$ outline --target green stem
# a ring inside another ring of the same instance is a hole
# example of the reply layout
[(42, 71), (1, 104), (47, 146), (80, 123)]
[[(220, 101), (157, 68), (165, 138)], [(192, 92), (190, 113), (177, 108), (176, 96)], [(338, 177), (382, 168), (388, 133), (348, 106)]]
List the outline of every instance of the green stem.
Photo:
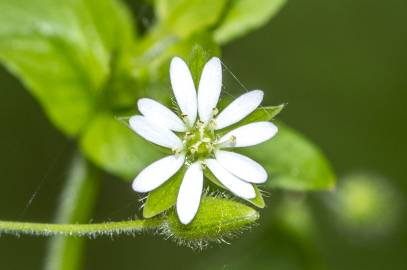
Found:
[(39, 223), (24, 222), (4, 221), (0, 221), (0, 233), (19, 235), (53, 236), (57, 235), (79, 237), (85, 236), (89, 237), (104, 236), (102, 235), (111, 236), (125, 234), (132, 234), (145, 231), (157, 229), (164, 223), (164, 220), (159, 218), (153, 218), (153, 219), (112, 222), (89, 224), (61, 224)]
[[(55, 222), (60, 224), (67, 223), (86, 223), (90, 218), (96, 200), (96, 196), (98, 191), (100, 172), (85, 160), (85, 159), (79, 151), (75, 153), (68, 171), (67, 179), (62, 191), (58, 205), (56, 218)], [(50, 241), (48, 247), (47, 256), (45, 262), (45, 270), (77, 270), (82, 269), (81, 265), (83, 260), (86, 241), (84, 238), (75, 238), (59, 236), (54, 236)]]

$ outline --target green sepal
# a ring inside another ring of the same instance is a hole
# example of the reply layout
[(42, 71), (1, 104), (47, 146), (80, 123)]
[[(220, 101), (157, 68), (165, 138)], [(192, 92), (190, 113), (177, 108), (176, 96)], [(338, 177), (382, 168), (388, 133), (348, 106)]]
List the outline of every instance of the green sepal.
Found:
[[(253, 185), (256, 193), (256, 197), (252, 199), (243, 199), (245, 200), (257, 207), (259, 208), (263, 208), (265, 207), (265, 203), (261, 193), (257, 186), (254, 183)], [(205, 168), (204, 170), (204, 174), (206, 177), (208, 179), (213, 183), (223, 189), (228, 190), (217, 178), (216, 176), (212, 174), (212, 173), (209, 169)]]
[(162, 185), (158, 188), (150, 192), (144, 205), (143, 210), (143, 218), (150, 218), (155, 216), (167, 210), (173, 206), (176, 202), (178, 194), (179, 189), (182, 182), (183, 177), (185, 173), (186, 167), (184, 166), (173, 176)]
[(255, 188), (256, 196), (254, 199), (249, 200), (249, 202), (256, 206), (256, 207), (260, 208), (264, 208), (266, 205), (263, 197), (261, 193), (261, 190), (256, 186), (258, 185), (253, 184), (254, 190)]

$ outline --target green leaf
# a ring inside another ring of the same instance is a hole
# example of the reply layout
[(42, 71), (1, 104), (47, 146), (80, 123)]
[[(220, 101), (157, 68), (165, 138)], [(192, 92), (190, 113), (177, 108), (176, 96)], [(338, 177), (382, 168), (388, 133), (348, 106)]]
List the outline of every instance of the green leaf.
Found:
[(225, 0), (175, 0), (177, 1), (169, 0), (160, 0), (155, 2), (157, 8), (156, 12), (159, 16), (159, 20), (153, 31), (161, 33), (170, 33), (179, 37), (186, 37), (199, 31), (206, 30), (217, 22), (221, 15), (227, 1)]
[(186, 1), (184, 0), (155, 0), (154, 3), (155, 13), (158, 19), (161, 20), (165, 19), (171, 12), (173, 12), (174, 7), (176, 7)]
[[(261, 193), (257, 186), (254, 183), (253, 186), (256, 192), (256, 197), (253, 199), (243, 199), (245, 200), (257, 207), (262, 208), (266, 207), (265, 206), (265, 203)], [(205, 177), (217, 186), (229, 191), (217, 178), (216, 176), (212, 174), (212, 173), (209, 169), (205, 168), (204, 173)]]
[[(80, 154), (76, 154), (72, 162), (66, 184), (60, 198), (60, 202), (58, 207), (56, 223), (76, 223), (87, 222), (90, 218), (96, 197), (98, 184), (96, 170), (89, 164), (88, 164)], [(68, 238), (60, 236), (55, 236), (50, 241), (45, 268), (47, 270), (76, 270), (81, 269), (84, 248), (86, 239), (82, 238)]]
[[(191, 48), (196, 44), (192, 39), (193, 44), (186, 50), (181, 51), (177, 49), (178, 45), (183, 43), (188, 44), (192, 41), (186, 41), (193, 36), (197, 37), (204, 33), (208, 33), (210, 29), (219, 19), (225, 4), (226, 0), (181, 0), (171, 1), (164, 0), (156, 2), (157, 11), (159, 18), (148, 34), (141, 41), (138, 45), (135, 51), (136, 58), (135, 62), (136, 76), (149, 76), (156, 71), (151, 64), (157, 61), (161, 63), (174, 55), (185, 56), (191, 52)], [(212, 34), (207, 34), (212, 44)], [(151, 71), (146, 73), (147, 66)]]
[(243, 119), (237, 123), (220, 130), (216, 133), (220, 136), (221, 136), (234, 129), (239, 127), (253, 122), (264, 121), (269, 121), (271, 120), (277, 115), (281, 112), (285, 105), (283, 104), (276, 106), (272, 106), (260, 107), (247, 116)]
[(204, 44), (207, 46), (203, 46), (198, 43), (193, 46), (191, 51), (189, 55), (186, 59), (188, 66), (191, 72), (196, 89), (198, 89), (199, 82), (204, 65), (208, 62), (211, 58), (220, 54), (220, 50), (218, 46), (214, 45), (213, 41), (211, 37), (207, 36), (207, 42)]
[(187, 61), (192, 58), (191, 56), (196, 53), (197, 48), (201, 48), (203, 52), (207, 57), (210, 56), (220, 55), (220, 48), (214, 41), (212, 35), (206, 32), (201, 33), (196, 34), (184, 39), (171, 39), (167, 43), (165, 39), (158, 41), (159, 43), (164, 42), (160, 45), (156, 44), (157, 48), (154, 52), (154, 54), (149, 54), (148, 52), (140, 53), (136, 59), (134, 68), (135, 72), (138, 77), (149, 76), (148, 79), (152, 81), (156, 79), (166, 81), (169, 85), (169, 64), (171, 57), (178, 56)]
[(195, 245), (202, 248), (202, 241), (218, 241), (223, 238), (231, 236), (246, 229), (249, 226), (254, 224), (259, 219), (259, 214), (257, 211), (250, 207), (235, 201), (228, 199), (204, 196), (202, 197), (199, 209), (195, 217), (191, 223), (187, 225), (183, 225), (179, 221), (175, 210), (168, 215), (168, 234), (176, 239), (180, 244), (184, 243), (190, 245)]
[(243, 35), (250, 31), (260, 27), (268, 22), (280, 9), (286, 2), (286, 0), (231, 0), (231, 4), (228, 8), (228, 12), (218, 28), (215, 31), (214, 35), (217, 42), (223, 44)]
[(110, 114), (106, 113), (99, 115), (91, 121), (88, 128), (82, 136), (80, 141), (81, 147), (86, 156), (96, 164), (106, 170), (127, 180), (133, 179), (139, 171), (149, 164), (163, 156), (160, 152), (133, 132), (126, 126)]
[(122, 52), (133, 46), (132, 25), (129, 15), (120, 2), (113, 0), (68, 0), (64, 1), (44, 0), (18, 0), (14, 1), (0, 0), (0, 61), (15, 75), (21, 80), (34, 97), (38, 99), (48, 116), (55, 125), (69, 135), (76, 135), (90, 118), (93, 112), (99, 104), (97, 100), (111, 74), (111, 66), (122, 62), (124, 58)]
[(321, 190), (334, 188), (335, 184), (335, 176), (328, 161), (317, 147), (301, 135), (285, 125), (278, 123), (279, 130), (276, 136), (270, 140), (262, 144), (252, 147), (238, 150), (240, 152), (249, 156), (264, 166), (269, 174), (269, 179), (266, 183), (267, 188), (279, 188), (304, 191), (307, 190)]
[(184, 167), (168, 180), (164, 184), (158, 188), (150, 192), (144, 205), (143, 210), (143, 214), (144, 218), (150, 218), (155, 216), (167, 210), (175, 204), (177, 199), (178, 193), (183, 177), (185, 173), (185, 167)]

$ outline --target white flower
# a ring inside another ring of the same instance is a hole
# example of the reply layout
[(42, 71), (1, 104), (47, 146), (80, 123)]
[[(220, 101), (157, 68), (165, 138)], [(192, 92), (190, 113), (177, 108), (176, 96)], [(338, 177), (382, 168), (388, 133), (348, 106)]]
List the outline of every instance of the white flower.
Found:
[(203, 169), (207, 167), (220, 182), (235, 195), (245, 199), (252, 199), (256, 197), (256, 192), (252, 184), (263, 183), (267, 180), (267, 174), (264, 168), (256, 162), (245, 156), (223, 149), (252, 146), (263, 142), (273, 137), (277, 131), (277, 127), (270, 122), (255, 122), (244, 125), (232, 130), (221, 136), (217, 135), (217, 131), (229, 126), (238, 122), (254, 111), (260, 104), (263, 98), (263, 92), (259, 90), (251, 91), (240, 96), (218, 114), (216, 109), (222, 86), (222, 69), (220, 60), (214, 57), (208, 61), (204, 67), (199, 84), (198, 91), (196, 91), (192, 77), (188, 67), (182, 59), (175, 57), (171, 60), (170, 71), (170, 77), (173, 91), (181, 113), (181, 118), (161, 104), (151, 99), (143, 98), (138, 101), (138, 108), (142, 115), (137, 115), (130, 118), (129, 122), (132, 129), (143, 138), (157, 145), (171, 149), (173, 154), (156, 161), (141, 171), (132, 184), (133, 189), (138, 192), (149, 192), (159, 187), (179, 170), (183, 166), (188, 166), (179, 190), (176, 204), (176, 208), (179, 219), (184, 224), (190, 224), (198, 210), (203, 189)]

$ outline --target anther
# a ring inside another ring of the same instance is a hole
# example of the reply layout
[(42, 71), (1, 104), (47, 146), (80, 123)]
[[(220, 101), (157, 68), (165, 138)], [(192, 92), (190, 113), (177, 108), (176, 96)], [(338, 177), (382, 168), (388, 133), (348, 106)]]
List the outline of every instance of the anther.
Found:
[(188, 115), (186, 114), (181, 114), (182, 121), (183, 120), (186, 124), (188, 121)]
[(231, 140), (229, 141), (233, 144), (236, 144), (236, 136), (232, 135), (229, 140)]
[(209, 129), (212, 133), (212, 135), (216, 126), (216, 122), (215, 119), (211, 119), (208, 124), (208, 127)]
[(172, 153), (176, 156), (180, 155), (182, 153), (182, 149), (177, 148), (179, 149), (173, 148), (172, 151)]
[(216, 107), (212, 109), (212, 117), (216, 116), (219, 112), (219, 111)]

